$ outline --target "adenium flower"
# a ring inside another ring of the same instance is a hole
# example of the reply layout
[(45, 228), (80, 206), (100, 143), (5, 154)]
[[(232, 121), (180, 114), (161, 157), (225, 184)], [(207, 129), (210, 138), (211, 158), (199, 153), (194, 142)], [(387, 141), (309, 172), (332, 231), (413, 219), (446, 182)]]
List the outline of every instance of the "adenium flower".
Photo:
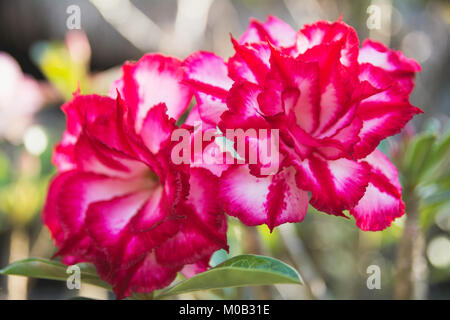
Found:
[[(201, 120), (211, 126), (218, 126), (223, 133), (228, 129), (250, 129), (274, 128), (279, 130), (279, 169), (275, 174), (264, 176), (258, 170), (262, 165), (235, 164), (213, 173), (220, 177), (220, 193), (223, 207), (228, 214), (237, 217), (247, 225), (267, 224), (270, 229), (285, 222), (299, 222), (304, 219), (309, 202), (316, 209), (333, 215), (346, 217), (344, 210), (354, 217), (359, 228), (373, 231), (385, 229), (395, 219), (403, 215), (404, 210), (397, 170), (383, 153), (376, 149), (380, 141), (399, 132), (408, 121), (421, 110), (409, 104), (409, 95), (414, 87), (413, 77), (420, 68), (417, 62), (372, 40), (365, 40), (360, 48), (356, 31), (341, 21), (331, 23), (322, 21), (303, 27), (298, 33), (285, 23), (274, 17), (269, 17), (265, 23), (253, 20), (239, 41), (231, 38), (236, 53), (227, 62), (210, 52), (196, 52), (185, 61), (186, 81), (194, 91), (197, 103), (187, 121)], [(254, 148), (266, 142), (249, 136), (246, 143)]]
[(173, 165), (170, 156), (172, 147), (171, 134), (176, 128), (175, 122), (187, 108), (192, 98), (192, 93), (189, 87), (181, 83), (184, 77), (181, 61), (175, 58), (149, 53), (137, 62), (124, 64), (122, 78), (115, 82), (109, 97), (75, 94), (73, 99), (62, 107), (67, 119), (67, 127), (61, 142), (55, 149), (53, 161), (58, 168), (58, 173), (51, 183), (43, 213), (43, 221), (50, 231), (58, 250), (55, 256), (61, 256), (65, 263), (91, 262), (95, 265), (101, 278), (111, 284), (118, 298), (123, 298), (135, 293), (145, 293), (168, 286), (180, 270), (187, 276), (206, 270), (212, 253), (220, 248), (227, 248), (225, 218), (211, 193), (217, 189), (217, 179), (207, 169)]

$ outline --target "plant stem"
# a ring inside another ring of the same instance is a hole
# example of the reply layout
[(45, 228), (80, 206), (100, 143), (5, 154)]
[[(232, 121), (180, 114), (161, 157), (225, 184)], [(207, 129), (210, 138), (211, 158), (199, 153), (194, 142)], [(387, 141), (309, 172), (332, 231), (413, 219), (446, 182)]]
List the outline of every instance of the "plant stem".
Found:
[[(9, 264), (19, 260), (27, 258), (29, 254), (29, 239), (28, 235), (25, 230), (19, 227), (12, 228), (11, 234), (9, 260)], [(28, 281), (28, 277), (14, 276), (9, 275), (8, 278), (8, 300), (25, 300), (27, 297)]]
[(397, 252), (396, 271), (396, 275), (394, 291), (394, 295), (395, 299), (425, 299), (427, 292), (426, 278), (427, 274), (427, 265), (424, 256), (425, 242), (424, 235), (420, 227), (419, 220), (419, 198), (413, 188), (408, 188), (406, 191), (407, 198), (406, 205), (406, 220), (402, 236), (400, 240)]

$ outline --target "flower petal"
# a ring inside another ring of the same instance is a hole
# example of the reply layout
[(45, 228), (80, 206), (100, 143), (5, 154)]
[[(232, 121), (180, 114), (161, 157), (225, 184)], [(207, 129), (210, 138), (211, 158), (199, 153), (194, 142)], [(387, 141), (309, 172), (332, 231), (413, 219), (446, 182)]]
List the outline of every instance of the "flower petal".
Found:
[(360, 64), (368, 63), (374, 66), (379, 67), (389, 72), (391, 76), (395, 78), (398, 83), (409, 93), (411, 92), (414, 86), (414, 77), (415, 73), (421, 71), (420, 65), (413, 59), (408, 58), (403, 55), (401, 51), (395, 51), (385, 47), (382, 43), (367, 39), (363, 43), (359, 53), (358, 60)]
[(120, 92), (127, 105), (132, 109), (135, 120), (135, 129), (139, 133), (149, 109), (160, 103), (165, 103), (167, 107), (169, 117), (176, 119), (187, 109), (192, 97), (192, 93), (189, 87), (183, 84), (184, 72), (181, 66), (181, 61), (176, 58), (163, 56), (158, 54), (146, 54), (137, 63), (126, 63), (123, 67), (123, 91)]
[(237, 166), (229, 169), (222, 177), (220, 182), (221, 186), (220, 190), (221, 198), (224, 204), (225, 211), (230, 215), (238, 218), (245, 224), (250, 226), (263, 224), (267, 224), (270, 230), (283, 223), (290, 222), (300, 222), (305, 217), (308, 205), (308, 193), (298, 188), (295, 179), (295, 169), (292, 167), (283, 168), (281, 172), (273, 176), (261, 177), (256, 177), (251, 174), (247, 166)]
[(172, 132), (177, 128), (175, 124), (175, 119), (171, 118), (167, 115), (167, 108), (164, 102), (156, 105), (148, 111), (143, 121), (142, 130), (141, 128), (140, 134), (142, 138), (144, 143), (153, 154), (157, 154), (165, 144), (167, 144), (170, 140)]
[(177, 272), (181, 270), (181, 267), (177, 266), (168, 266), (159, 264), (156, 259), (154, 252), (152, 252), (143, 257), (137, 262), (127, 268), (121, 269), (114, 273), (112, 277), (109, 274), (108, 279), (113, 282), (114, 287), (113, 288), (116, 295), (117, 299), (122, 299), (134, 293), (149, 293), (155, 290), (163, 288), (167, 286), (175, 279)]
[(411, 120), (416, 114), (423, 113), (420, 109), (414, 106), (409, 103), (408, 94), (401, 85), (395, 82), (393, 77), (380, 68), (367, 64), (361, 65), (360, 79), (367, 82), (379, 92), (362, 100), (359, 104), (357, 112), (358, 117), (363, 121), (363, 126), (359, 134), (361, 141), (354, 146), (355, 155), (359, 158), (363, 158), (372, 152), (376, 147), (380, 141), (392, 135), (399, 133), (409, 120)]
[(377, 149), (364, 159), (371, 167), (370, 181), (365, 194), (354, 208), (350, 210), (350, 214), (355, 217), (357, 226), (364, 231), (375, 231), (382, 230), (390, 226), (392, 221), (404, 214), (404, 204), (401, 198), (401, 188), (398, 177), (397, 169), (382, 152)]
[(359, 41), (355, 30), (351, 27), (341, 21), (337, 21), (332, 23), (324, 21), (320, 21), (310, 25), (306, 25), (298, 32), (296, 45), (297, 47), (297, 51), (301, 54), (313, 47), (319, 45), (328, 44), (333, 42), (344, 41), (340, 51), (340, 62), (345, 66), (354, 68), (357, 63)]
[(241, 44), (245, 43), (258, 42), (262, 42), (269, 41), (275, 45), (281, 47), (289, 47), (295, 44), (296, 37), (296, 33), (288, 24), (277, 18), (273, 16), (268, 16), (266, 22), (261, 22), (255, 19), (252, 19), (245, 33), (241, 37), (239, 41)]
[(219, 212), (213, 214), (202, 212), (188, 204), (178, 206), (179, 216), (186, 216), (181, 221), (180, 230), (176, 235), (163, 243), (156, 250), (156, 256), (159, 263), (167, 265), (178, 265), (191, 264), (210, 255), (213, 252), (220, 249), (228, 249), (226, 234), (226, 223), (225, 216)]
[(336, 160), (325, 160), (315, 156), (313, 156), (303, 161), (295, 161), (294, 163), (298, 170), (297, 182), (302, 189), (311, 191), (312, 195), (310, 203), (317, 209), (338, 216), (344, 216), (342, 211), (350, 209), (357, 204), (364, 194), (369, 181), (369, 175), (370, 169), (367, 163), (354, 161), (343, 158)]
[(183, 63), (183, 65), (186, 70), (185, 80), (190, 84), (195, 91), (200, 91), (209, 95), (225, 99), (228, 90), (232, 84), (232, 80), (227, 75), (227, 66), (223, 60), (223, 59), (210, 52), (199, 51), (190, 55)]

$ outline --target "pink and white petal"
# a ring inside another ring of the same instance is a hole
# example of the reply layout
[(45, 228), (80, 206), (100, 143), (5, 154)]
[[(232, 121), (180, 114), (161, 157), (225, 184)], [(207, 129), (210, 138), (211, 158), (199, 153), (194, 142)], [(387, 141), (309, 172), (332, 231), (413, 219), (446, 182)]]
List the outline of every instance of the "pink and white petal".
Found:
[(307, 212), (309, 197), (307, 192), (298, 188), (295, 177), (296, 175), (296, 170), (292, 167), (286, 167), (280, 172), (273, 177), (269, 190), (268, 197), (266, 205), (267, 209), (267, 218), (266, 223), (271, 231), (277, 226), (286, 223), (290, 223), (301, 222), (305, 217)]
[(363, 196), (369, 181), (370, 172), (370, 168), (368, 164), (364, 162), (358, 162), (343, 158), (335, 160), (325, 160), (316, 156), (312, 156), (305, 160), (292, 162), (298, 168), (297, 182), (300, 188), (311, 191), (312, 196), (310, 202), (316, 209), (331, 214), (339, 216), (344, 216), (342, 211), (353, 208)]
[(264, 177), (265, 176), (278, 174), (283, 161), (283, 155), (280, 151), (280, 144), (279, 131), (276, 129), (266, 130), (268, 129), (259, 129), (257, 136), (252, 136), (246, 137), (246, 143), (245, 150), (237, 143), (236, 150), (242, 159), (245, 159), (245, 163), (249, 164), (251, 174)]
[(226, 93), (232, 85), (232, 81), (227, 74), (227, 66), (221, 57), (216, 56), (214, 53), (202, 51), (198, 51), (190, 55), (183, 63), (183, 65), (186, 71), (185, 79), (197, 93), (199, 91), (207, 94), (224, 99), (226, 97)]
[(359, 41), (355, 30), (351, 27), (341, 21), (337, 21), (332, 23), (324, 21), (320, 21), (313, 24), (304, 26), (297, 34), (297, 38), (296, 42), (297, 52), (301, 54), (314, 47), (321, 44), (326, 44), (334, 42), (344, 42), (340, 49), (340, 61), (345, 67), (355, 68), (357, 64)]
[(201, 92), (197, 92), (196, 95), (196, 99), (198, 103), (197, 108), (201, 121), (204, 121), (206, 125), (215, 126), (219, 123), (221, 115), (228, 109), (226, 104), (226, 100), (216, 97), (212, 95), (208, 95)]
[(249, 67), (246, 61), (242, 59), (242, 57), (238, 54), (236, 54), (228, 59), (228, 73), (229, 77), (234, 81), (245, 80), (256, 84), (259, 82), (258, 81), (255, 76), (251, 69)]
[(72, 171), (60, 186), (60, 190), (56, 199), (56, 214), (66, 237), (77, 234), (84, 226), (86, 212), (90, 204), (100, 201), (108, 200), (118, 196), (148, 188), (152, 184), (146, 179), (132, 179), (128, 180), (116, 179), (101, 175), (90, 173), (76, 171)]
[(343, 116), (320, 137), (321, 146), (316, 149), (317, 151), (327, 159), (334, 160), (343, 157), (349, 157), (353, 152), (353, 146), (360, 141), (359, 134), (362, 128), (363, 124), (362, 120), (355, 113), (356, 108), (353, 108)]
[(223, 203), (223, 207), (226, 213), (239, 219), (245, 224), (250, 226), (259, 225), (265, 223), (267, 219), (266, 208), (266, 203), (270, 185), (272, 181), (272, 176), (262, 177), (256, 177), (251, 174), (248, 166), (244, 165), (232, 166), (228, 171), (224, 172), (220, 180), (219, 199)]
[(398, 84), (409, 94), (412, 90), (414, 86), (414, 79), (415, 73), (421, 71), (420, 65), (413, 59), (405, 57), (401, 51), (395, 51), (386, 47), (381, 43), (368, 39), (363, 44), (360, 50), (358, 60), (360, 64), (368, 63), (374, 66), (379, 67), (385, 70), (394, 78), (396, 83)]
[(245, 80), (262, 85), (270, 68), (270, 57), (271, 53), (269, 45), (262, 43), (255, 43), (243, 45), (238, 43), (235, 39), (232, 38), (232, 42), (236, 53), (233, 57), (229, 59), (228, 68), (229, 75), (234, 81)]
[(224, 174), (220, 181), (221, 185), (220, 192), (226, 213), (241, 220), (244, 224), (252, 226), (254, 225), (267, 224), (270, 230), (279, 225), (288, 222), (298, 222), (302, 221), (306, 214), (308, 203), (308, 193), (298, 188), (295, 178), (295, 170), (292, 166), (284, 168), (276, 175), (264, 177), (256, 177), (251, 174), (247, 166), (237, 166), (232, 168)]
[(422, 113), (422, 111), (416, 107), (412, 106), (409, 102), (400, 102), (366, 101), (361, 103), (358, 109), (358, 117), (362, 120), (363, 125), (359, 133), (360, 141), (354, 147), (354, 155), (358, 158), (362, 158), (368, 155), (377, 147), (381, 140), (393, 135), (399, 133), (406, 124), (409, 121), (417, 114)]
[(316, 134), (325, 134), (330, 128), (335, 127), (336, 132), (340, 128), (336, 126), (336, 122), (343, 121), (342, 119), (346, 113), (352, 112), (351, 98), (352, 96), (351, 86), (347, 77), (343, 76), (338, 65), (337, 65), (330, 71), (328, 79), (321, 78), (321, 85), (320, 108), (319, 120), (319, 124), (316, 131)]
[(288, 24), (277, 18), (273, 16), (268, 16), (266, 22), (261, 22), (255, 19), (252, 19), (245, 33), (240, 37), (239, 43), (244, 44), (244, 43), (261, 42), (269, 41), (275, 45), (281, 47), (290, 47), (294, 45), (296, 40), (296, 33)]
[[(53, 162), (61, 171), (70, 170), (76, 167), (76, 163), (74, 151), (74, 146), (84, 126), (88, 123), (96, 122), (95, 120), (109, 110), (114, 109), (114, 100), (108, 98), (95, 95), (82, 95), (75, 94), (72, 100), (64, 104), (61, 108), (66, 116), (66, 128), (62, 140), (55, 149), (52, 160)], [(90, 110), (88, 115), (88, 109)]]
[(231, 89), (230, 89), (227, 101), (228, 110), (223, 113), (221, 117), (222, 122), (221, 122), (220, 127), (224, 129), (240, 129), (244, 130), (250, 128), (255, 130), (262, 127), (266, 128), (269, 126), (261, 115), (260, 108), (259, 110), (258, 96), (262, 90), (258, 86), (250, 82), (245, 81), (241, 81), (235, 83)]
[(214, 175), (206, 169), (202, 168), (191, 168), (189, 181), (190, 187), (189, 195), (186, 202), (196, 209), (198, 215), (202, 217), (202, 221), (209, 225), (216, 225), (220, 227), (222, 223), (222, 218), (217, 219), (217, 216), (222, 212), (218, 202), (217, 197), (218, 184), (219, 180), (217, 176)]
[(173, 234), (167, 234), (158, 232), (157, 228), (151, 232), (143, 232), (135, 234), (131, 233), (130, 223), (145, 205), (152, 191), (146, 190), (121, 196), (108, 200), (95, 202), (90, 205), (86, 214), (86, 229), (95, 246), (106, 253), (112, 268), (125, 267), (133, 263), (154, 247), (160, 245), (177, 231), (175, 223)]
[(298, 99), (299, 93), (298, 89), (292, 88), (285, 88), (280, 72), (276, 69), (272, 68), (267, 75), (264, 84), (262, 92), (259, 94), (258, 99), (259, 107), (263, 115), (271, 117), (271, 116), (275, 116), (284, 112), (284, 110), (292, 110), (294, 106)]
[(91, 136), (87, 132), (83, 132), (78, 139), (74, 151), (78, 169), (84, 171), (120, 178), (126, 178), (139, 176), (149, 171), (149, 168), (144, 163), (125, 154), (117, 150), (111, 148)]
[(394, 165), (384, 153), (377, 149), (376, 149), (365, 158), (362, 160), (368, 163), (371, 167), (371, 171), (383, 174), (389, 181), (397, 190), (401, 194), (402, 188), (399, 181), (399, 177), (397, 169)]
[[(313, 132), (317, 127), (319, 123), (320, 83), (319, 82), (319, 69), (317, 63), (306, 63), (300, 60), (280, 54), (277, 50), (272, 50), (272, 64), (279, 72), (281, 77), (286, 83), (283, 97), (284, 100), (285, 112), (288, 116), (294, 112), (297, 124), (308, 133)], [(290, 88), (298, 90), (298, 94), (294, 95), (287, 95), (285, 90)], [(262, 109), (266, 110), (268, 107), (262, 105)], [(270, 101), (266, 100), (267, 104)], [(264, 88), (266, 90), (271, 88)], [(263, 104), (262, 100), (259, 101)]]
[(114, 99), (115, 99), (118, 97), (118, 93), (119, 93), (123, 92), (124, 88), (124, 82), (123, 78), (121, 78), (116, 80), (115, 80), (109, 90), (108, 96)]
[(184, 72), (181, 61), (176, 58), (168, 57), (158, 54), (147, 54), (135, 63), (126, 63), (123, 67), (123, 79), (124, 85), (121, 94), (126, 103), (132, 109), (135, 120), (135, 128), (137, 132), (140, 132), (145, 118), (150, 108), (160, 103), (165, 103), (168, 109), (167, 113), (171, 118), (178, 119), (187, 108), (192, 98), (192, 93), (190, 87), (182, 83), (184, 76)]
[(143, 232), (155, 229), (163, 222), (171, 217), (170, 203), (167, 202), (167, 198), (164, 192), (164, 188), (160, 185), (153, 189), (146, 202), (136, 213), (130, 221), (129, 227), (131, 232), (136, 233)]
[(213, 141), (209, 143), (203, 143), (204, 147), (203, 149), (195, 150), (193, 156), (195, 160), (191, 162), (190, 169), (199, 168), (203, 168), (207, 170), (217, 177), (220, 177), (224, 171), (225, 171), (231, 166), (227, 162), (227, 158), (231, 155), (224, 153), (219, 145)]
[(401, 198), (401, 189), (396, 168), (382, 152), (377, 149), (364, 159), (371, 167), (371, 178), (365, 194), (354, 208), (350, 209), (350, 214), (355, 217), (357, 226), (364, 231), (377, 231), (382, 230), (390, 226), (393, 220), (400, 217), (404, 214), (404, 204)]
[(200, 116), (198, 103), (194, 106), (193, 106), (184, 124), (190, 126), (195, 126), (193, 125), (197, 122), (201, 122), (202, 120)]
[(167, 115), (167, 108), (164, 103), (160, 103), (149, 110), (143, 121), (142, 130), (141, 128), (140, 134), (144, 143), (153, 154), (157, 154), (164, 145), (170, 141), (172, 132), (177, 128), (175, 119), (171, 118)]
[(360, 66), (361, 71), (360, 76), (360, 80), (370, 83), (378, 92), (362, 100), (359, 105), (357, 113), (359, 117), (363, 122), (363, 126), (360, 132), (361, 141), (355, 146), (355, 154), (358, 158), (362, 158), (369, 154), (374, 150), (381, 140), (392, 135), (399, 133), (406, 123), (410, 120), (417, 114), (422, 113), (420, 109), (410, 104), (408, 100), (409, 93), (399, 83), (395, 82), (395, 78), (384, 70), (366, 63)]
[(413, 59), (405, 57), (401, 51), (395, 51), (388, 48), (381, 43), (370, 39), (366, 39), (363, 43), (359, 51), (358, 61), (360, 64), (365, 63), (369, 63), (375, 66), (380, 67), (385, 70), (390, 71), (417, 72), (421, 71), (420, 65)]

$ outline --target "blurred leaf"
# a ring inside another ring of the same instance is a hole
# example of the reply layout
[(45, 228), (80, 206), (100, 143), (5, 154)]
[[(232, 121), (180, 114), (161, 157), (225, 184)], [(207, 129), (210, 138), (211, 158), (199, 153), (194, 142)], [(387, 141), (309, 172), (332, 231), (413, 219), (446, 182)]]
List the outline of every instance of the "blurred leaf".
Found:
[(297, 271), (288, 265), (276, 259), (264, 256), (250, 255), (241, 255), (232, 258), (205, 272), (201, 273), (174, 286), (161, 292), (157, 298), (167, 297), (187, 292), (210, 289), (217, 289), (234, 287), (280, 284), (280, 283), (291, 284), (302, 284), (301, 278)]
[[(30, 258), (22, 260), (13, 263), (0, 270), (0, 274), (9, 275), (16, 275), (34, 278), (55, 280), (66, 281), (70, 275), (66, 271), (68, 266), (55, 261), (38, 258)], [(100, 278), (92, 265), (84, 263), (80, 263), (76, 265), (80, 268), (81, 274), (81, 282), (82, 282), (98, 286), (108, 289), (112, 289), (110, 285), (102, 280)]]
[(450, 161), (450, 129), (445, 135), (436, 142), (433, 149), (431, 154), (427, 160), (424, 164), (423, 171), (423, 175), (428, 181), (432, 181), (439, 177), (442, 172), (448, 174), (448, 172)]
[(34, 218), (42, 204), (44, 197), (45, 187), (46, 185), (41, 183), (40, 181), (20, 179), (2, 188), (0, 194), (0, 210), (4, 211), (10, 222), (15, 225), (22, 226), (27, 225)]
[(0, 186), (4, 184), (9, 180), (10, 176), (11, 169), (9, 160), (4, 152), (0, 151)]
[(420, 135), (410, 143), (406, 151), (404, 161), (405, 174), (404, 175), (408, 186), (415, 186), (419, 181), (420, 177), (423, 172), (423, 168), (431, 153), (436, 137), (434, 134), (425, 133)]
[(45, 76), (58, 90), (66, 100), (72, 99), (72, 95), (77, 89), (79, 85), (83, 93), (89, 93), (88, 72), (88, 66), (86, 63), (74, 61), (71, 56), (68, 50), (63, 43), (51, 42), (39, 42), (32, 49), (32, 58), (39, 67)]

